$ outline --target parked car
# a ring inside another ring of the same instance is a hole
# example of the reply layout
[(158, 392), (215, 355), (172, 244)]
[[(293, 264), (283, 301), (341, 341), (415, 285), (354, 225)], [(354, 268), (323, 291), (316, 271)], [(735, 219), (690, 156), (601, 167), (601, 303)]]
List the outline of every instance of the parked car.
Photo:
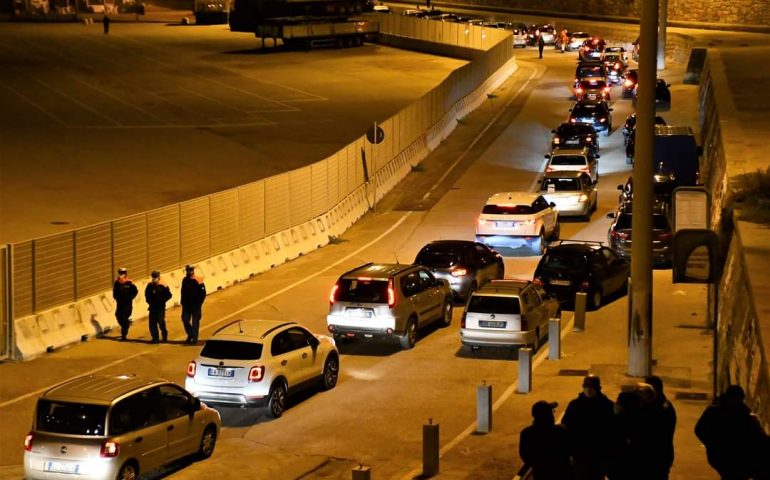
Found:
[(574, 171), (561, 171), (559, 172), (547, 172), (540, 184), (540, 192), (549, 203), (554, 203), (559, 212), (559, 217), (574, 216), (579, 216), (589, 220), (591, 215), (597, 208), (597, 190), (596, 185), (587, 173)]
[(67, 381), (47, 390), (37, 399), (31, 430), (24, 440), (24, 474), (27, 479), (75, 478), (87, 480), (136, 479), (142, 473), (155, 469), (183, 457), (195, 454), (201, 459), (210, 457), (213, 452), (221, 429), (220, 415), (179, 386), (163, 379), (125, 375), (89, 375)]
[(481, 243), (462, 240), (438, 240), (425, 245), (418, 253), (413, 263), (428, 268), (435, 277), (447, 281), (457, 299), (466, 300), (470, 293), (491, 280), (503, 278), (505, 269), (502, 255)]
[(605, 136), (610, 136), (612, 128), (612, 118), (611, 113), (613, 109), (609, 106), (607, 102), (602, 100), (597, 102), (596, 101), (590, 102), (591, 101), (576, 102), (570, 110), (570, 115), (567, 122), (574, 123), (586, 123), (593, 126), (597, 132), (604, 132)]
[[(606, 217), (613, 220), (608, 231), (608, 242), (611, 249), (622, 259), (631, 259), (632, 237), (632, 203), (624, 203), (619, 207), (618, 211), (609, 213)], [(654, 211), (652, 220), (653, 228), (652, 241), (653, 259), (656, 264), (670, 267), (671, 261), (673, 232), (672, 227), (666, 212), (659, 209)]]
[(560, 317), (560, 309), (558, 301), (550, 296), (538, 285), (530, 281), (514, 280), (494, 280), (477, 291), (472, 293), (462, 317), (460, 333), (461, 343), (475, 350), (480, 347), (523, 346), (530, 345), (537, 351), (543, 337), (547, 334), (549, 318)]
[(630, 264), (619, 257), (610, 249), (598, 242), (572, 241), (562, 241), (556, 245), (549, 247), (537, 266), (534, 275), (534, 282), (543, 286), (546, 292), (557, 298), (562, 307), (567, 308), (574, 305), (575, 297), (578, 292), (586, 293), (589, 308), (598, 309), (603, 303), (604, 298), (616, 292), (626, 292), (630, 270)]
[(545, 172), (572, 171), (587, 173), (593, 182), (597, 182), (599, 177), (598, 166), (598, 159), (601, 156), (592, 154), (589, 149), (585, 148), (580, 149), (570, 148), (559, 148), (544, 156), (548, 161), (545, 168)]
[(635, 88), (638, 81), (638, 69), (627, 69), (623, 75), (622, 86), (622, 98), (632, 98), (634, 95)]
[[(670, 83), (666, 83), (664, 79), (656, 79), (655, 102), (656, 109), (669, 110), (671, 105)], [(638, 83), (634, 87), (632, 100), (634, 105), (636, 105), (638, 94)]]
[(578, 148), (587, 147), (595, 156), (599, 151), (599, 144), (598, 135), (592, 125), (581, 123), (572, 123), (566, 122), (561, 124), (555, 129), (551, 131), (553, 135), (549, 145), (549, 150), (553, 150), (557, 148)]
[(606, 46), (606, 40), (595, 36), (584, 41), (578, 51), (580, 60), (600, 60), (602, 54)]
[(368, 263), (342, 274), (333, 287), (329, 298), (330, 306), (327, 318), (328, 330), (338, 339), (352, 339), (397, 338), (404, 349), (410, 349), (415, 346), (419, 329), (429, 324), (437, 322), (442, 326), (449, 326), (452, 320), (453, 294), (448, 281), (435, 277), (427, 268), (417, 265)]
[(610, 101), (611, 87), (603, 78), (589, 78), (581, 80), (575, 88), (574, 93), (576, 101), (581, 101), (585, 100), (594, 101), (603, 100)]
[(591, 38), (591, 34), (584, 32), (571, 32), (568, 37), (568, 42), (566, 47), (567, 51), (573, 51), (578, 50), (583, 43), (587, 40)]
[(529, 246), (535, 253), (540, 254), (545, 250), (545, 241), (559, 239), (560, 227), (557, 211), (554, 204), (549, 204), (541, 194), (528, 192), (501, 192), (490, 197), (478, 218), (476, 229), (476, 241), (497, 249), (515, 249), (524, 246)]
[(204, 344), (198, 356), (188, 364), (185, 386), (193, 395), (209, 404), (227, 406), (267, 408), (268, 415), (273, 418), (279, 418), (286, 408), (287, 396), (305, 388), (321, 386), (325, 390), (335, 388), (339, 373), (339, 355), (334, 340), (326, 335), (317, 335), (295, 322), (270, 320), (236, 320), (217, 330)]

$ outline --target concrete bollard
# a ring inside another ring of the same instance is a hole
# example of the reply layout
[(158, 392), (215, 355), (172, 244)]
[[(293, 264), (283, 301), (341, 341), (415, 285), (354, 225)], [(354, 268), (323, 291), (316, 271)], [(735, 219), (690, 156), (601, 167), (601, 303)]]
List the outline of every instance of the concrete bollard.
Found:
[(583, 292), (577, 292), (575, 299), (574, 324), (573, 332), (583, 332), (585, 329), (585, 319), (587, 300), (587, 294)]
[(423, 425), (423, 478), (433, 477), (439, 473), (439, 424), (433, 424), (433, 420), (431, 417), (428, 424)]
[(483, 381), (482, 385), (478, 386), (476, 394), (477, 404), (477, 433), (489, 433), (492, 428), (492, 386)]
[(532, 381), (532, 349), (527, 347), (520, 348), (518, 353), (519, 369), (517, 393), (528, 393), (531, 391)]
[(371, 480), (371, 467), (365, 466), (361, 463), (358, 464), (360, 465), (352, 470), (352, 480)]
[(549, 319), (549, 360), (559, 360), (561, 357), (561, 319), (557, 317)]

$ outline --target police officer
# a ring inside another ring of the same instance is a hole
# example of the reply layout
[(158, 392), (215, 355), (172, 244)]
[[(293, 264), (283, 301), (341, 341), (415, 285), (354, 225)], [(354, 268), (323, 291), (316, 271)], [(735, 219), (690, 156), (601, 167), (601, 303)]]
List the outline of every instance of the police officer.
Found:
[(182, 282), (181, 289), (182, 320), (187, 336), (186, 342), (194, 346), (198, 340), (199, 327), (202, 314), (201, 308), (206, 296), (206, 289), (201, 277), (195, 275), (195, 268), (192, 264), (185, 267), (186, 275)]
[(152, 343), (159, 343), (159, 338), (158, 329), (162, 336), (162, 341), (166, 343), (168, 335), (165, 322), (166, 303), (172, 296), (170, 289), (166, 284), (161, 281), (159, 271), (153, 271), (151, 274), (151, 282), (147, 284), (144, 294), (148, 305), (149, 317), (149, 329), (152, 339)]
[(125, 341), (126, 339), (130, 324), (130, 318), (132, 313), (133, 299), (138, 295), (138, 289), (127, 276), (127, 270), (124, 266), (118, 269), (118, 276), (115, 281), (113, 287), (113, 297), (116, 302), (115, 316), (121, 328), (121, 341)]

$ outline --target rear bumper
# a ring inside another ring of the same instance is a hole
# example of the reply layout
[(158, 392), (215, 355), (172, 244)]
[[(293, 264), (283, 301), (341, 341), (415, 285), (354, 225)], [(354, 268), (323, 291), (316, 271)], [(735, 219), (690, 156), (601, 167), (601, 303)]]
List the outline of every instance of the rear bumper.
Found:
[(192, 394), (208, 405), (217, 406), (251, 407), (256, 408), (266, 407), (268, 396), (247, 396), (243, 394), (228, 393), (205, 391), (200, 391)]
[[(122, 458), (106, 458), (78, 459), (70, 461), (66, 461), (60, 458), (50, 458), (46, 455), (29, 452), (25, 452), (24, 459), (24, 477), (28, 479), (36, 479), (99, 480), (107, 478), (116, 478), (121, 462), (126, 460)], [(62, 473), (47, 471), (43, 470), (49, 462), (60, 462), (78, 466), (78, 473)]]
[(391, 328), (369, 328), (332, 324), (330, 323), (328, 327), (330, 332), (337, 338), (341, 337), (344, 338), (369, 339), (389, 339), (404, 333)]
[(501, 346), (524, 345), (533, 344), (535, 339), (535, 330), (523, 331), (495, 331), (476, 329), (469, 329), (465, 328), (460, 330), (461, 341), (463, 345), (470, 346)]

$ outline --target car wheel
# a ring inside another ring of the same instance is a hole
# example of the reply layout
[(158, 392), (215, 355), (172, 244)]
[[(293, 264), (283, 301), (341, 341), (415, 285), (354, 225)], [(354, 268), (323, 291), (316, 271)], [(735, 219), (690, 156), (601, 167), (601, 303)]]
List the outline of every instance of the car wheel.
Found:
[(611, 133), (611, 125), (608, 125), (608, 126), (604, 133), (606, 137), (609, 137)]
[(323, 372), (323, 386), (324, 390), (330, 390), (334, 388), (338, 380), (339, 370), (339, 360), (337, 356), (332, 354), (328, 356), (325, 362)]
[(217, 437), (216, 427), (210, 424), (205, 430), (202, 435), (199, 448), (198, 455), (199, 459), (204, 459), (208, 458), (212, 455), (215, 448)]
[(139, 474), (138, 467), (132, 460), (122, 466), (116, 478), (118, 480), (135, 480), (139, 478)]
[(417, 338), (417, 325), (415, 319), (410, 319), (405, 331), (404, 335), (399, 338), (402, 349), (411, 349), (415, 346)]
[(597, 310), (601, 307), (603, 298), (602, 292), (600, 288), (596, 288), (592, 293), (590, 299), (590, 308), (593, 310)]
[(544, 232), (542, 229), (537, 239), (532, 243), (532, 247), (533, 253), (539, 255), (543, 255), (545, 251), (545, 237)]
[(444, 300), (442, 319), (442, 327), (447, 327), (451, 325), (452, 319), (453, 307), (452, 302), (450, 297)]
[(285, 408), (286, 403), (287, 391), (285, 386), (281, 381), (274, 383), (270, 390), (268, 400), (268, 415), (272, 418), (279, 418), (282, 414)]

